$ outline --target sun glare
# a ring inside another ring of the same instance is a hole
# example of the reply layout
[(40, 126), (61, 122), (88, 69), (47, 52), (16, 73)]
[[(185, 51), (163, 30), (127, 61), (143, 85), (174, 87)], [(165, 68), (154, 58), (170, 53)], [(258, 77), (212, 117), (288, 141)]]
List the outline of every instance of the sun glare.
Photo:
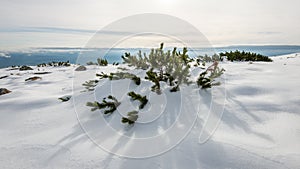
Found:
[(161, 3), (171, 5), (169, 4), (173, 4), (176, 0), (159, 0)]

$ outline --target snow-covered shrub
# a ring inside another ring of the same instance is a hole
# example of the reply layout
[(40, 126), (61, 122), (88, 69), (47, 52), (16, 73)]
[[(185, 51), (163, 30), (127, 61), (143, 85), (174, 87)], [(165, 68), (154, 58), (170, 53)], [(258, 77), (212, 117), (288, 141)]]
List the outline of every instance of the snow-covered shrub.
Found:
[(138, 112), (136, 111), (132, 111), (127, 113), (127, 117), (122, 117), (121, 123), (122, 121), (122, 123), (126, 123), (130, 124), (130, 125), (135, 123), (135, 122), (138, 118)]
[(215, 79), (221, 76), (225, 70), (222, 68), (221, 70), (218, 66), (218, 62), (216, 60), (212, 65), (207, 68), (204, 72), (200, 73), (200, 74), (197, 80), (197, 85), (202, 88), (204, 89), (207, 88), (211, 88), (211, 87), (216, 85), (220, 85), (220, 82), (215, 82)]

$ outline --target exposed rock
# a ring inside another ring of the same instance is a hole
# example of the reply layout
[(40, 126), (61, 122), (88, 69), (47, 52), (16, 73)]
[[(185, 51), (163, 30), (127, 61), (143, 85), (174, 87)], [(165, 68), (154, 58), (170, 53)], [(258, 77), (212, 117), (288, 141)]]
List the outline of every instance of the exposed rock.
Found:
[(0, 88), (0, 95), (3, 95), (11, 92), (11, 91), (5, 88)]
[(8, 68), (7, 71), (14, 70), (19, 70), (20, 66), (12, 66)]
[(37, 75), (44, 74), (49, 74), (53, 72), (36, 72), (33, 74), (39, 74)]
[(21, 71), (30, 70), (34, 70), (30, 67), (25, 65), (21, 67), (18, 69)]
[(36, 76), (32, 77), (31, 77), (27, 79), (24, 80), (26, 81), (30, 81), (41, 80), (43, 78)]
[(81, 65), (81, 66), (78, 67), (74, 70), (77, 71), (85, 71), (87, 68), (86, 67)]
[(8, 77), (8, 75), (4, 76), (1, 76), (0, 79), (3, 79)]
[(72, 96), (70, 95), (66, 95), (68, 96), (64, 96), (59, 98), (57, 98), (63, 102), (69, 101)]

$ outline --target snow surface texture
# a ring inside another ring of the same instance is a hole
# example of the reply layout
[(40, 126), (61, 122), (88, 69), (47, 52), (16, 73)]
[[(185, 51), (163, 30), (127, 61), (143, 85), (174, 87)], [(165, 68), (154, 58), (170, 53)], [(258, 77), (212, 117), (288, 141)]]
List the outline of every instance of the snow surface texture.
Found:
[[(26, 78), (34, 76), (32, 72), (37, 72), (37, 67), (29, 71), (24, 71), (1, 69), (1, 76), (8, 75), (10, 76), (0, 80), (0, 87), (13, 91), (0, 97), (0, 167), (6, 169), (27, 168), (34, 169), (67, 168), (82, 169), (86, 168), (117, 169), (163, 168), (172, 169), (217, 169), (221, 168), (242, 169), (251, 169), (255, 168), (264, 169), (300, 168), (300, 90), (299, 85), (300, 55), (293, 54), (274, 58), (274, 63), (247, 63), (227, 62), (221, 63), (221, 67), (226, 69), (226, 103), (223, 114), (218, 127), (208, 141), (200, 144), (199, 139), (200, 131), (206, 132), (203, 128), (203, 119), (201, 111), (206, 112), (205, 106), (210, 107), (210, 97), (201, 101), (200, 115), (187, 137), (168, 151), (153, 157), (145, 158), (128, 158), (119, 156), (112, 153), (127, 155), (127, 151), (139, 154), (150, 148), (156, 150), (167, 145), (163, 139), (161, 144), (157, 143), (142, 147), (120, 137), (112, 137), (110, 133), (98, 133), (104, 129), (99, 116), (103, 116), (98, 112), (91, 112), (89, 107), (83, 106), (87, 101), (95, 101), (83, 99), (97, 98), (100, 100), (111, 91), (123, 102), (118, 110), (122, 113), (129, 105), (134, 109), (138, 104), (128, 102), (122, 93), (132, 90), (148, 92), (141, 87), (137, 89), (127, 80), (122, 81), (129, 84), (127, 89), (111, 90), (104, 91), (105, 85), (105, 79), (95, 90), (95, 95), (91, 92), (79, 92), (85, 90), (79, 81), (74, 84), (74, 93), (72, 93), (72, 87), (74, 76), (83, 76), (81, 81), (92, 79), (92, 77), (86, 77), (84, 73), (99, 71), (95, 66), (87, 66), (87, 71), (74, 74), (75, 66), (57, 68), (47, 67), (38, 69), (42, 71), (53, 72), (49, 74), (39, 75), (42, 79), (25, 83)], [(163, 132), (175, 121), (172, 114), (166, 114), (164, 118), (156, 120), (146, 114), (148, 110), (155, 107), (159, 113), (163, 109), (177, 110), (175, 105), (162, 103), (166, 100), (150, 93), (150, 104), (145, 106), (145, 115), (139, 118), (141, 124), (136, 124), (130, 129), (121, 124), (117, 112), (116, 116), (105, 118), (116, 131), (136, 138), (150, 136)], [(76, 99), (65, 102), (61, 102), (58, 98), (71, 94)], [(110, 153), (100, 148), (96, 143), (108, 146), (115, 152)], [(116, 71), (115, 67), (110, 66), (100, 69), (104, 72)], [(144, 128), (143, 122), (154, 121)], [(170, 97), (176, 100), (170, 93), (160, 97)], [(188, 124), (183, 123), (181, 127), (184, 129)], [(116, 87), (125, 86), (117, 83)], [(77, 113), (75, 112), (73, 102), (75, 105)], [(196, 114), (191, 113), (192, 118)], [(186, 118), (187, 122), (193, 122)], [(158, 113), (155, 116), (163, 115)]]

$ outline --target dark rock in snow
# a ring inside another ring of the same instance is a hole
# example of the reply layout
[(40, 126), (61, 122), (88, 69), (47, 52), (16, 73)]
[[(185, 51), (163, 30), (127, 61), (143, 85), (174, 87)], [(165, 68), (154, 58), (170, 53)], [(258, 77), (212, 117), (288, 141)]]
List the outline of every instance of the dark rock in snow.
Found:
[(68, 95), (66, 96), (64, 96), (57, 99), (61, 100), (63, 102), (69, 101), (72, 96)]
[(8, 77), (8, 75), (0, 77), (0, 79), (3, 79)]
[(11, 92), (11, 91), (5, 88), (0, 88), (0, 95), (3, 95)]
[(77, 71), (85, 71), (87, 68), (86, 67), (81, 65), (81, 66), (78, 67), (74, 70)]
[(21, 67), (18, 69), (21, 71), (30, 70), (34, 70), (30, 67), (25, 65)]
[(39, 74), (37, 75), (45, 74), (49, 74), (53, 72), (36, 72), (33, 74)]
[(37, 76), (33, 76), (35, 77), (31, 77), (24, 80), (26, 81), (30, 81), (41, 80), (42, 78)]

